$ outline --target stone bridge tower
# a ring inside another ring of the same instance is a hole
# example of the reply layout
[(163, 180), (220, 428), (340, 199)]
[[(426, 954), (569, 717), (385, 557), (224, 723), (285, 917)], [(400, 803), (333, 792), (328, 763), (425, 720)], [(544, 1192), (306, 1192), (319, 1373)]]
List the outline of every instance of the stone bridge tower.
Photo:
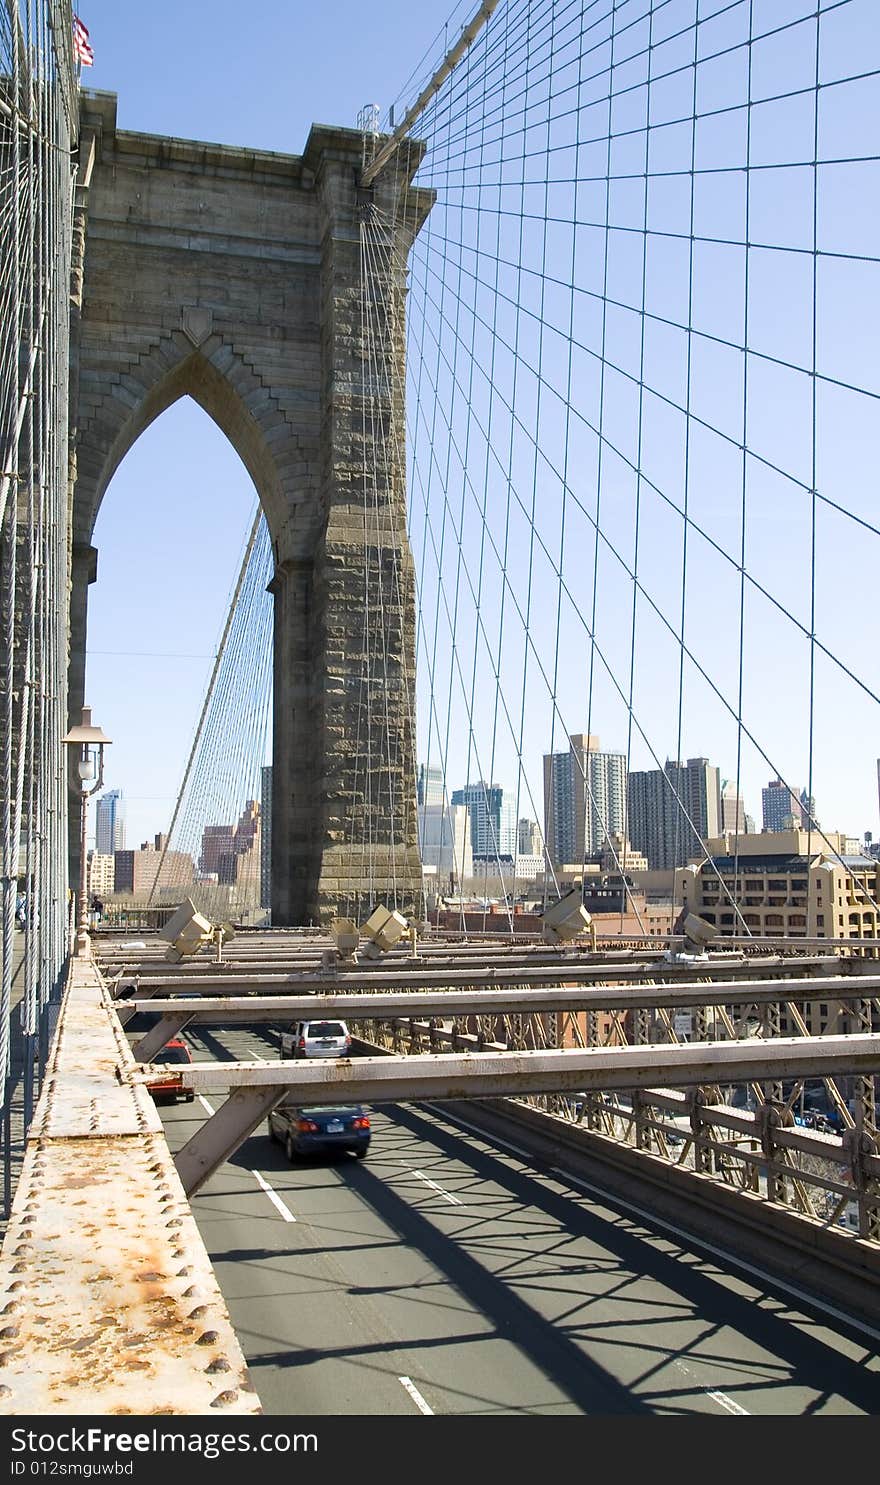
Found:
[[(72, 313), (73, 538), (71, 592), (70, 713), (77, 717), (83, 700), (88, 589), (98, 570), (92, 535), (101, 500), (119, 463), (142, 431), (180, 396), (191, 395), (224, 431), (253, 478), (270, 530), (274, 556), (274, 745), (272, 807), (273, 923), (326, 922), (338, 912), (362, 916), (374, 899), (412, 911), (419, 887), (414, 774), (414, 576), (406, 532), (403, 445), (403, 322), (407, 251), (431, 207), (432, 195), (410, 185), (422, 152), (408, 144), (368, 192), (359, 187), (363, 142), (359, 131), (314, 126), (302, 157), (119, 131), (114, 93), (82, 94)], [(385, 224), (385, 251), (375, 247), (366, 294), (362, 274), (362, 232), (378, 220)], [(386, 333), (366, 343), (365, 325), (382, 322)], [(396, 600), (370, 603), (371, 584)]]

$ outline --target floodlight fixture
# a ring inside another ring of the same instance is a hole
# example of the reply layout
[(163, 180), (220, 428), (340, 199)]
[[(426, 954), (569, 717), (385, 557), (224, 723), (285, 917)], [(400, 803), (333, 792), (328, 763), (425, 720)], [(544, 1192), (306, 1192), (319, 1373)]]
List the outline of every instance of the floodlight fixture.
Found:
[(353, 920), (346, 918), (336, 918), (331, 925), (331, 935), (338, 951), (341, 956), (346, 957), (351, 956), (358, 948), (360, 935), (357, 925)]
[(393, 948), (408, 928), (407, 919), (395, 909), (389, 909), (383, 905), (378, 905), (363, 925), (361, 931), (367, 940), (363, 952), (367, 957), (376, 958)]
[(591, 928), (592, 917), (583, 905), (580, 889), (574, 889), (546, 910), (543, 915), (543, 935), (546, 942), (554, 944), (570, 941)]
[(208, 919), (199, 913), (190, 899), (186, 897), (181, 905), (159, 932), (160, 936), (170, 943), (164, 957), (169, 962), (178, 963), (185, 958), (195, 956), (205, 945), (214, 941), (215, 929)]

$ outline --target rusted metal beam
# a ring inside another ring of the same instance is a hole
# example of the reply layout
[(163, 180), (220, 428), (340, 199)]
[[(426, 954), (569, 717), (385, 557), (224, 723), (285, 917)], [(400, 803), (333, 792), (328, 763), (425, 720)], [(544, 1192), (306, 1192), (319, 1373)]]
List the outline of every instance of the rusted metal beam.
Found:
[(125, 1002), (132, 1015), (138, 1010), (160, 1013), (165, 1036), (159, 1041), (160, 1027), (147, 1034), (134, 1050), (138, 1060), (144, 1061), (183, 1025), (222, 1021), (226, 1025), (335, 1016), (344, 1018), (388, 1020), (430, 1016), (451, 1017), (470, 1014), (539, 1013), (548, 1011), (609, 1010), (732, 1004), (760, 1004), (781, 999), (800, 1001), (827, 999), (841, 1001), (862, 999), (865, 995), (880, 994), (880, 976), (856, 980), (845, 975), (782, 981), (733, 981), (679, 984), (640, 989), (590, 985), (575, 989), (553, 986), (538, 990), (439, 991), (330, 994), (306, 996), (207, 996), (187, 1001), (185, 1014), (180, 1009), (181, 1001), (157, 996)]
[(192, 1019), (192, 1013), (178, 1013), (167, 1011), (154, 1027), (147, 1031), (133, 1049), (133, 1056), (137, 1062), (148, 1062), (168, 1041), (177, 1036)]
[[(587, 1091), (759, 1081), (772, 1079), (880, 1072), (880, 1033), (843, 1036), (631, 1046), (556, 1051), (449, 1054), (247, 1062), (197, 1063), (173, 1069), (184, 1087), (197, 1091), (219, 1088), (284, 1086), (296, 1102), (311, 1104), (337, 1099), (368, 1103), (513, 1095), (547, 1092)], [(128, 1075), (136, 1082), (150, 1081), (168, 1069), (154, 1066)]]
[[(844, 962), (835, 956), (811, 960), (805, 964), (775, 957), (771, 960), (711, 960), (698, 964), (677, 965), (666, 962), (649, 965), (581, 963), (573, 960), (535, 966), (485, 963), (445, 969), (427, 968), (412, 960), (407, 967), (385, 968), (364, 973), (360, 966), (342, 968), (331, 974), (306, 971), (299, 973), (273, 973), (247, 972), (249, 990), (273, 990), (277, 993), (324, 994), (357, 991), (366, 986), (375, 991), (449, 989), (457, 986), (488, 989), (508, 986), (530, 986), (601, 983), (609, 979), (628, 981), (648, 978), (657, 983), (693, 982), (696, 974), (713, 982), (739, 970), (751, 978), (775, 977), (783, 985), (788, 983), (784, 976), (806, 968), (827, 973), (842, 969)], [(152, 978), (137, 977), (137, 993), (132, 1000), (156, 994), (161, 988), (176, 990), (183, 984), (202, 993), (242, 993), (241, 974), (213, 973), (209, 964), (207, 973), (170, 977), (163, 972)]]
[(187, 1196), (191, 1197), (240, 1146), (276, 1105), (286, 1097), (287, 1086), (278, 1084), (265, 1086), (239, 1086), (175, 1156), (175, 1167)]
[(211, 1264), (171, 1158), (157, 1111), (145, 1088), (131, 1079), (134, 1063), (106, 992), (90, 959), (74, 959), (40, 1099), (36, 1110), (0, 1260), (0, 1310), (4, 1316), (0, 1414), (143, 1414), (258, 1413), (261, 1409)]

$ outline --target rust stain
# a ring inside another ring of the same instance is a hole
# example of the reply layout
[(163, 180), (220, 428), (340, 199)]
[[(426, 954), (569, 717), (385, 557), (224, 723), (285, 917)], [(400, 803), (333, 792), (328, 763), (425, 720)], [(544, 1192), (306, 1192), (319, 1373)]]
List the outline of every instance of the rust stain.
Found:
[[(239, 1378), (230, 1376), (225, 1394), (204, 1373), (222, 1348), (240, 1360), (236, 1340), (165, 1144), (154, 1132), (130, 1127), (111, 1133), (90, 1134), (85, 1124), (95, 1113), (91, 1107), (65, 1106), (55, 1137), (41, 1137), (39, 1161), (32, 1164), (27, 1196), (11, 1229), (16, 1249), (6, 1271), (25, 1272), (31, 1317), (20, 1341), (11, 1322), (18, 1317), (0, 1292), (0, 1328), (7, 1338), (0, 1361), (22, 1380), (11, 1403), (0, 1389), (0, 1413), (22, 1409), (23, 1387), (36, 1402), (35, 1411), (70, 1411), (83, 1394), (108, 1414), (204, 1412), (218, 1397), (233, 1410), (256, 1411), (244, 1397), (233, 1402)], [(127, 1377), (140, 1383), (137, 1403), (123, 1399)], [(205, 1330), (209, 1309), (199, 1304), (206, 1299), (219, 1330)], [(194, 1348), (219, 1342), (212, 1356)], [(156, 1403), (167, 1387), (176, 1401)], [(176, 1378), (186, 1379), (181, 1393)]]

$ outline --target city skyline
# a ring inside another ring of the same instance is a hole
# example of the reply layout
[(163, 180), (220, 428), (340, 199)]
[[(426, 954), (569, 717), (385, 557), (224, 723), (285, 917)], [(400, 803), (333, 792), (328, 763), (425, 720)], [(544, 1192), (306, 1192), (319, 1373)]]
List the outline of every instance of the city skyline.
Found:
[[(707, 852), (707, 841), (739, 834), (745, 845), (761, 835), (798, 832), (810, 839), (810, 827), (792, 817), (756, 831), (723, 823), (724, 781), (719, 781), (714, 815), (705, 785), (719, 772), (704, 759), (690, 759), (687, 765), (666, 764), (678, 772), (673, 780), (696, 822), (703, 825), (700, 849), (680, 849), (678, 864), (671, 845), (643, 847), (644, 829), (608, 830), (604, 841), (567, 861), (551, 852), (526, 849), (543, 830), (541, 823), (520, 817), (513, 840), (515, 849), (475, 852), (472, 847), (473, 822), (472, 805), (444, 802), (442, 772), (430, 770), (431, 789), (422, 789), (429, 776), (426, 765), (419, 765), (418, 835), (421, 858), (428, 886), (432, 878), (438, 892), (456, 890), (469, 879), (478, 882), (498, 862), (502, 875), (526, 859), (539, 877), (548, 859), (557, 868), (577, 866), (579, 861), (600, 861), (603, 872), (619, 871), (626, 851), (629, 871), (664, 871), (672, 877), (678, 866)], [(109, 853), (89, 849), (89, 884), (99, 895), (138, 894), (161, 887), (184, 891), (193, 886), (211, 884), (258, 889), (261, 906), (268, 907), (269, 864), (266, 847), (271, 828), (268, 785), (271, 768), (264, 769), (262, 802), (248, 801), (235, 822), (206, 821), (201, 831), (199, 854), (168, 850), (168, 839), (162, 832), (142, 841), (138, 848), (120, 847)], [(472, 790), (486, 793), (477, 832), (478, 840), (493, 839), (493, 817), (510, 816), (512, 801), (504, 805), (504, 786), (476, 784)], [(829, 831), (828, 853), (814, 830), (813, 856), (841, 854), (845, 849), (845, 832)], [(668, 811), (656, 829), (675, 835)], [(685, 825), (680, 835), (690, 834), (694, 846), (693, 832)]]
[[(762, 824), (759, 828), (740, 795), (738, 809), (734, 811), (733, 781), (721, 778), (720, 769), (712, 765), (719, 778), (719, 803), (715, 819), (716, 829), (708, 828), (712, 821), (708, 820), (704, 838), (717, 834), (732, 833), (749, 834), (792, 828), (784, 822), (789, 811), (782, 815), (777, 811), (769, 824), (762, 810)], [(444, 778), (442, 769), (434, 765), (418, 764), (415, 795), (419, 809), (424, 805), (443, 806), (444, 787), (447, 795), (446, 810), (452, 808), (452, 794), (459, 796), (457, 807), (468, 807), (462, 797), (465, 792), (470, 792), (477, 801), (486, 787), (482, 781), (453, 787)], [(523, 854), (519, 841), (520, 826), (525, 822), (536, 827), (544, 836), (546, 822), (542, 811), (539, 818), (522, 814), (514, 821), (514, 790), (496, 781), (488, 786), (491, 812), (492, 791), (499, 791), (504, 798), (505, 823), (496, 837), (497, 855)], [(125, 802), (126, 796), (118, 788), (108, 788), (97, 796), (94, 825), (87, 837), (88, 849), (100, 855), (97, 830), (102, 801), (118, 798)], [(823, 822), (812, 827), (819, 837), (825, 832), (832, 836), (838, 834), (861, 840), (875, 834), (869, 827), (848, 830)], [(810, 829), (810, 815), (805, 789), (793, 796), (786, 790), (786, 796), (796, 807), (797, 828)], [(487, 821), (477, 826), (477, 848), (473, 844), (474, 821), (471, 817), (470, 825), (471, 843), (474, 855), (481, 856), (491, 853)], [(601, 811), (596, 811), (595, 826), (605, 838), (619, 833), (620, 823), (616, 815), (603, 827)], [(267, 785), (271, 778), (271, 765), (263, 768), (263, 797), (259, 806), (263, 819), (267, 819)], [(223, 821), (211, 821), (207, 828), (221, 830), (233, 837), (237, 823), (231, 818)], [(162, 832), (146, 830), (137, 832), (142, 848)], [(667, 808), (671, 817), (675, 809), (675, 797), (669, 787)], [(668, 758), (664, 767), (688, 770), (686, 766)], [(762, 791), (762, 796), (781, 782), (777, 779), (769, 781)], [(639, 770), (624, 770), (627, 781)], [(262, 845), (264, 864), (268, 847), (268, 838)], [(593, 842), (595, 849), (585, 854), (594, 854), (602, 847)], [(632, 846), (642, 849), (633, 836)], [(627, 835), (631, 834), (629, 817), (627, 819)], [(125, 821), (123, 813), (121, 825), (124, 837)], [(487, 812), (482, 808), (480, 817)], [(506, 845), (501, 848), (502, 837)]]

